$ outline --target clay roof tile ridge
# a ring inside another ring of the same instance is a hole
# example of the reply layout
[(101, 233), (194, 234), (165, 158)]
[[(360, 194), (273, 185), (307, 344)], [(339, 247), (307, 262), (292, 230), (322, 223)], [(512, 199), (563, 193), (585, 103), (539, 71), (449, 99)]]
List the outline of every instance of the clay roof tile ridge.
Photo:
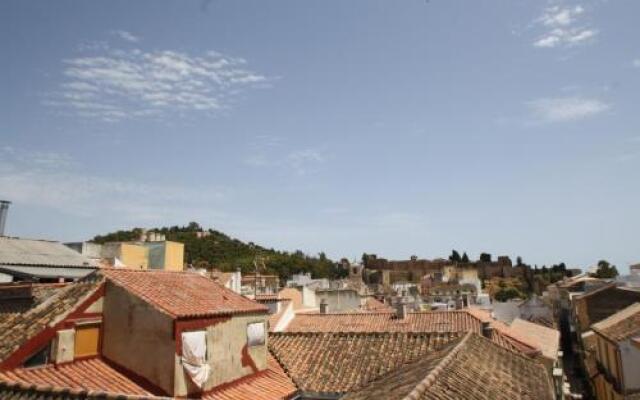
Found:
[(473, 333), (469, 332), (464, 337), (440, 362), (406, 397), (402, 400), (419, 400), (421, 397), (436, 380), (440, 374), (450, 363), (457, 355), (464, 346)]

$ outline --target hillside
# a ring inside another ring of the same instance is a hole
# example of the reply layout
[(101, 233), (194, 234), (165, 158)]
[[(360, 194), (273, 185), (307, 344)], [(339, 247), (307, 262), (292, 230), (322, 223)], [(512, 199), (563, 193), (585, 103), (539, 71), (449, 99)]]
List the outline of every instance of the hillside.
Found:
[[(281, 280), (287, 280), (293, 273), (310, 272), (314, 278), (327, 278), (334, 279), (342, 276), (345, 272), (338, 268), (334, 262), (321, 253), (316, 256), (309, 256), (300, 251), (296, 251), (291, 253), (263, 247), (250, 242), (246, 243), (215, 230), (211, 229), (207, 230), (208, 236), (198, 238), (198, 232), (204, 231), (197, 222), (192, 222), (185, 226), (178, 226), (155, 228), (148, 230), (163, 233), (167, 240), (179, 242), (185, 244), (185, 262), (196, 267), (215, 268), (225, 271), (233, 271), (239, 268), (245, 273), (255, 272), (254, 260), (258, 255), (264, 260), (266, 269), (259, 272), (265, 274), (274, 274), (280, 276)], [(92, 241), (98, 243), (103, 243), (113, 241), (137, 241), (143, 231), (140, 227), (95, 236)]]

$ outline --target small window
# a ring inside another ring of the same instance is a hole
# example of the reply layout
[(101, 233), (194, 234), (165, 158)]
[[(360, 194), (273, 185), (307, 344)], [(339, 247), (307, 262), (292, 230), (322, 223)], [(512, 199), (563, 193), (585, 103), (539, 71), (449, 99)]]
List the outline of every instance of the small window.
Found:
[(98, 355), (100, 331), (100, 324), (90, 324), (86, 325), (80, 325), (76, 326), (75, 339), (75, 352), (74, 357), (77, 358)]
[(51, 350), (50, 343), (31, 356), (24, 362), (23, 367), (28, 368), (44, 365), (49, 363)]
[(265, 344), (265, 326), (264, 322), (259, 322), (257, 323), (251, 323), (247, 325), (247, 340), (248, 346), (259, 346)]

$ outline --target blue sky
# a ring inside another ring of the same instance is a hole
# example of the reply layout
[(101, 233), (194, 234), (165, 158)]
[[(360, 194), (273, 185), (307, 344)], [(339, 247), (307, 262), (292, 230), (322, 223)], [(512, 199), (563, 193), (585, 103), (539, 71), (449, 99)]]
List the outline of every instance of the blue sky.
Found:
[(7, 228), (10, 235), (80, 241), (110, 230), (185, 223), (194, 220), (242, 239), (277, 248), (351, 257), (370, 251), (388, 258), (447, 256), (453, 247), (476, 257), (480, 251), (523, 257), (527, 263), (549, 264), (561, 261), (583, 268), (604, 257), (622, 267), (640, 260), (640, 108), (640, 3), (633, 1), (464, 1), (460, 0), (274, 1), (255, 0), (54, 2), (21, 0), (0, 2), (0, 197), (13, 201)]

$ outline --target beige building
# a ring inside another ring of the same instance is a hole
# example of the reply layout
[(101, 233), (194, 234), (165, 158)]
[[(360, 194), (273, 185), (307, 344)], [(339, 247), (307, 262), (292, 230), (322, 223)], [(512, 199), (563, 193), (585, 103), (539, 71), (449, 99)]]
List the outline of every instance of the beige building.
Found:
[(125, 267), (144, 270), (149, 269), (153, 269), (171, 271), (182, 271), (184, 268), (184, 243), (162, 240), (158, 241), (114, 242), (110, 242), (103, 244), (99, 244), (88, 242), (70, 243), (66, 243), (66, 246), (79, 252), (83, 255), (100, 263), (116, 267)]
[(617, 400), (636, 399), (640, 398), (640, 303), (636, 303), (621, 311), (593, 325), (592, 329), (595, 333), (596, 362), (599, 372), (594, 378), (595, 395), (598, 400)]
[(100, 254), (103, 259), (106, 259), (109, 264), (113, 266), (124, 266), (132, 268), (145, 270), (149, 268), (149, 250), (143, 246), (131, 243), (117, 242), (103, 244), (102, 246)]

